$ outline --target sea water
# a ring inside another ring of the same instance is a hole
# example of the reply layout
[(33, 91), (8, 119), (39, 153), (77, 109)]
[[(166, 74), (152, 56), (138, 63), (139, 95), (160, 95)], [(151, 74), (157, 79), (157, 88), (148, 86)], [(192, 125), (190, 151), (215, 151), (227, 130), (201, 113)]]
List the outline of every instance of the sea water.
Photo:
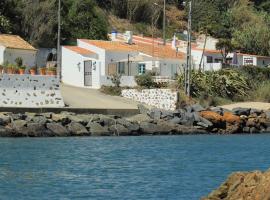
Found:
[(77, 138), (36, 138), (0, 139), (0, 199), (86, 199), (109, 200), (113, 199), (126, 200), (150, 199), (195, 200), (199, 199), (218, 187), (231, 173), (236, 171), (263, 170), (270, 168), (270, 135), (249, 135), (215, 136), (203, 135), (199, 136), (181, 136), (127, 137), (95, 138), (91, 137)]

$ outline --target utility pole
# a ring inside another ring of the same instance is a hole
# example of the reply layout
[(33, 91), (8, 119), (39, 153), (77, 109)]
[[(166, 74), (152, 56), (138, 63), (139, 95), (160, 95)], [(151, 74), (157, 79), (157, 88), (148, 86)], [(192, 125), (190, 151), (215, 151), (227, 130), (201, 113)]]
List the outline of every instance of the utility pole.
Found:
[(190, 93), (191, 77), (191, 33), (192, 29), (191, 29), (192, 11), (192, 0), (190, 0), (189, 5), (189, 11), (188, 24), (188, 28), (187, 43), (188, 41), (187, 50), (187, 54), (185, 70), (185, 84), (184, 82), (185, 94), (189, 97), (190, 97)]
[(58, 3), (58, 31), (57, 46), (57, 74), (61, 82), (62, 77), (61, 72), (62, 71), (61, 66), (61, 48), (60, 50), (61, 46), (61, 0), (59, 0)]
[(164, 0), (163, 16), (163, 45), (166, 45), (166, 0)]

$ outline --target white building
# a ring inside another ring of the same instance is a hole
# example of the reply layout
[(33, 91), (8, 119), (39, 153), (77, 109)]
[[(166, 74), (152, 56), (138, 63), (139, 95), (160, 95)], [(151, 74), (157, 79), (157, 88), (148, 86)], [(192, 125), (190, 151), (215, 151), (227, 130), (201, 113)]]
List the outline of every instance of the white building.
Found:
[(119, 41), (101, 41), (95, 40), (77, 39), (77, 46), (62, 46), (62, 81), (66, 84), (80, 87), (99, 88), (103, 85), (112, 85), (110, 78), (111, 75), (116, 74), (121, 74), (121, 86), (137, 86), (134, 78), (136, 75), (145, 73), (148, 71), (152, 71), (158, 76), (162, 76), (172, 78), (181, 70), (182, 65), (184, 62), (184, 57), (183, 53), (178, 53), (167, 46), (153, 45), (138, 43), (127, 44), (127, 43)]
[(15, 35), (1, 34), (0, 35), (0, 64), (8, 63), (15, 64), (15, 62), (16, 58), (21, 57), (23, 60), (23, 65), (25, 65), (29, 68), (35, 66), (36, 64), (36, 56), (37, 50), (24, 40), (20, 37)]

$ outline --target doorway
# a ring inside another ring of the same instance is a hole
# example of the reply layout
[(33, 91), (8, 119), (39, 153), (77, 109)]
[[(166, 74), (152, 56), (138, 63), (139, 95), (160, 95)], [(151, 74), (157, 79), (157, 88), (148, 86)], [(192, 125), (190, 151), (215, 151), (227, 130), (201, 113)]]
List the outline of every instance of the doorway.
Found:
[(92, 86), (92, 61), (84, 61), (84, 85), (87, 86)]

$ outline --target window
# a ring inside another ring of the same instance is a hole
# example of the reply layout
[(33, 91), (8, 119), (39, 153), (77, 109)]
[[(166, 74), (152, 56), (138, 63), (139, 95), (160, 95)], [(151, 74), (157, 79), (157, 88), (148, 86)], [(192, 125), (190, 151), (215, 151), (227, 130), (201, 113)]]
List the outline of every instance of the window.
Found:
[(244, 58), (244, 65), (253, 65), (253, 58)]
[(138, 72), (141, 76), (141, 74), (145, 74), (146, 70), (145, 64), (138, 64)]
[(125, 63), (123, 62), (119, 62), (118, 65), (118, 74), (125, 74)]
[(213, 57), (211, 56), (207, 56), (207, 63), (213, 63)]

